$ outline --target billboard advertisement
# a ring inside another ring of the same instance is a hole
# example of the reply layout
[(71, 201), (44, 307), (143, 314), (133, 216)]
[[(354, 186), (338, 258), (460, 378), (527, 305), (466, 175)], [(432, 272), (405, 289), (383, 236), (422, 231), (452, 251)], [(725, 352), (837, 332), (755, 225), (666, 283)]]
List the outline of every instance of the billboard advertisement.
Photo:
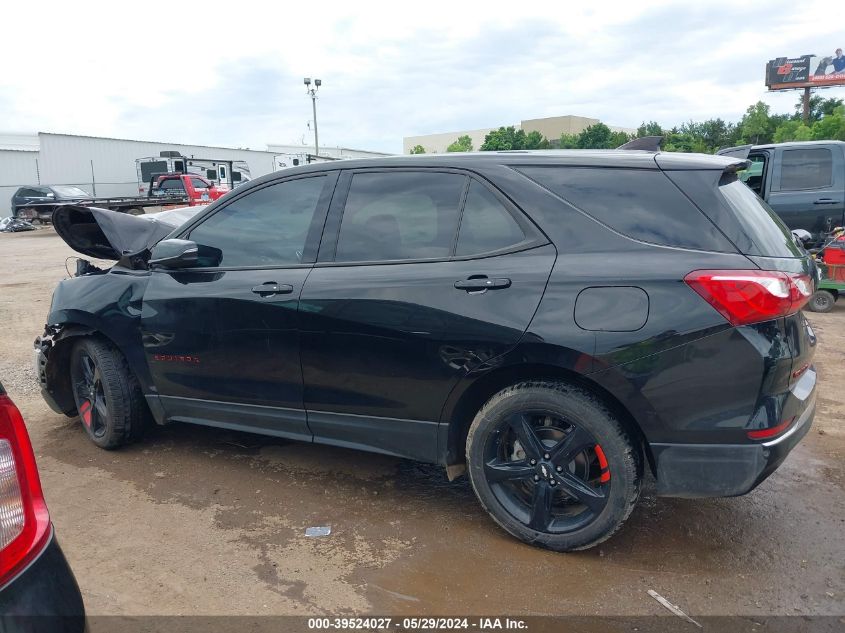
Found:
[(792, 58), (782, 57), (768, 61), (766, 68), (766, 85), (771, 90), (819, 87), (841, 85), (845, 85), (845, 57), (841, 48), (836, 48), (832, 55), (824, 56), (806, 55)]

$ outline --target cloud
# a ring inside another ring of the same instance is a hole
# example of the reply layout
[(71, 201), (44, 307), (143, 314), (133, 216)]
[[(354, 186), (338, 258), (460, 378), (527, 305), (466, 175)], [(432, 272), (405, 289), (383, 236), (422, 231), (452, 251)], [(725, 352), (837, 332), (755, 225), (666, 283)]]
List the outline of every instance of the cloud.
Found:
[[(646, 119), (672, 126), (688, 120), (718, 117), (734, 121), (758, 98), (771, 103), (774, 111), (791, 111), (798, 94), (767, 95), (763, 82), (764, 64), (772, 57), (830, 50), (838, 46), (845, 11), (828, 2), (804, 2), (798, 12), (792, 2), (747, 3), (633, 2), (529, 4), (515, 11), (512, 3), (448, 3), (435, 0), (415, 5), (375, 2), (354, 7), (341, 2), (263, 4), (208, 1), (197, 5), (148, 3), (141, 14), (129, 14), (117, 3), (23, 5), (18, 3), (3, 10), (9, 24), (28, 24), (27, 29), (10, 29), (0, 44), (0, 53), (7, 62), (0, 78), (0, 120), (8, 131), (51, 131), (262, 149), (268, 143), (312, 143), (311, 105), (301, 81), (304, 75), (323, 79), (317, 106), (321, 144), (400, 152), (403, 136), (512, 124), (524, 119), (569, 114), (597, 117), (610, 124), (634, 127)], [(844, 89), (831, 89), (825, 96), (842, 96)]]

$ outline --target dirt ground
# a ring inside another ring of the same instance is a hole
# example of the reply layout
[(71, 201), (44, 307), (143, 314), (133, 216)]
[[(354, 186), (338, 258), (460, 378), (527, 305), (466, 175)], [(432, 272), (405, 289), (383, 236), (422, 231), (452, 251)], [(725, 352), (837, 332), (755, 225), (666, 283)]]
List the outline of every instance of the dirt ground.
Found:
[[(645, 615), (665, 613), (645, 591), (654, 589), (692, 615), (840, 615), (845, 613), (845, 404), (845, 302), (828, 315), (809, 315), (820, 339), (816, 360), (821, 379), (818, 412), (810, 433), (776, 473), (749, 496), (729, 499), (687, 500), (655, 498), (650, 480), (637, 509), (619, 534), (598, 548), (582, 553), (559, 555), (520, 544), (501, 531), (480, 508), (465, 477), (450, 484), (441, 469), (383, 456), (187, 425), (159, 428), (142, 443), (111, 453), (89, 443), (79, 422), (52, 413), (39, 396), (32, 367), (32, 341), (42, 330), (55, 284), (65, 276), (65, 258), (74, 255), (49, 227), (32, 233), (0, 235), (0, 378), (22, 410), (34, 442), (46, 497), (61, 544), (76, 574), (89, 614), (395, 614), (579, 614)], [(307, 538), (305, 527), (330, 525), (329, 537)]]

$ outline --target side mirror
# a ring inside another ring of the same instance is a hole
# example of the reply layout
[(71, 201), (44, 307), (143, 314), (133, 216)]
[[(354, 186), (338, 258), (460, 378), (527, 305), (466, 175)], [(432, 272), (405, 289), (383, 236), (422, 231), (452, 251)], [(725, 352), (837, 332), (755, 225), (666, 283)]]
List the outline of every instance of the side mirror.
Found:
[(167, 268), (186, 268), (196, 265), (198, 258), (198, 247), (196, 243), (190, 240), (174, 239), (168, 239), (160, 242), (152, 248), (149, 264), (160, 266)]

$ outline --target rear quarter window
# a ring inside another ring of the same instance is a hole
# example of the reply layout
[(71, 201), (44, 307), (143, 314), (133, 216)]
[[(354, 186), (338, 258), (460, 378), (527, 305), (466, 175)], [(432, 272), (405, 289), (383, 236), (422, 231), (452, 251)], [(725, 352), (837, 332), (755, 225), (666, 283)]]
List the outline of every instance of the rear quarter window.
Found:
[(520, 167), (519, 171), (574, 206), (617, 232), (641, 241), (662, 245), (720, 252), (736, 252), (735, 248), (706, 216), (661, 172), (657, 170), (562, 167)]

